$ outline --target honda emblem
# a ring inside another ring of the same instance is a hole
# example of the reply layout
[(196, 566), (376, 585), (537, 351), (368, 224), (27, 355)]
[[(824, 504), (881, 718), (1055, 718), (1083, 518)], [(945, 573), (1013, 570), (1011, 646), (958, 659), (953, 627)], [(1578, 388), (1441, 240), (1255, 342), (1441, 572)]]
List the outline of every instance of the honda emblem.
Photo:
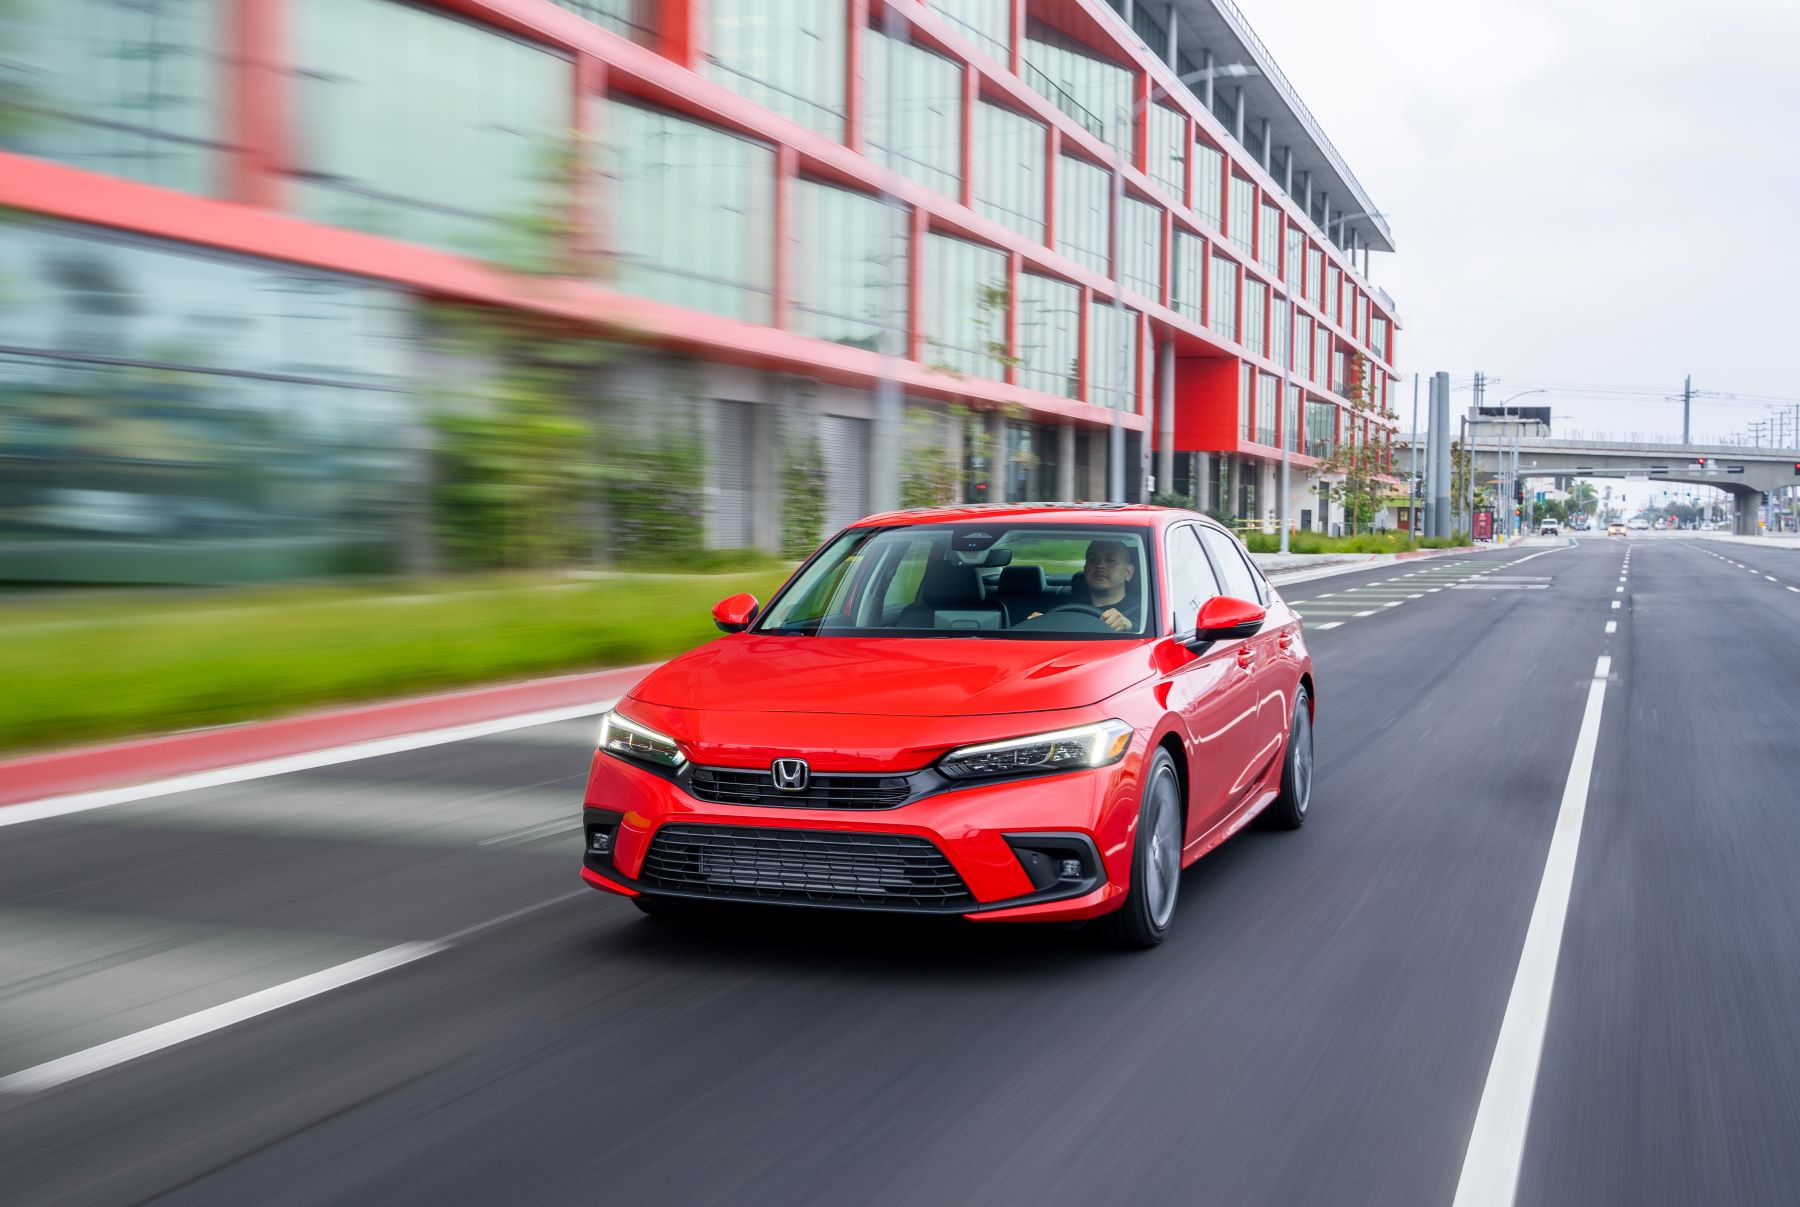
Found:
[(775, 786), (778, 790), (796, 793), (804, 791), (808, 784), (810, 776), (809, 766), (805, 760), (796, 758), (783, 758), (772, 761), (772, 773)]

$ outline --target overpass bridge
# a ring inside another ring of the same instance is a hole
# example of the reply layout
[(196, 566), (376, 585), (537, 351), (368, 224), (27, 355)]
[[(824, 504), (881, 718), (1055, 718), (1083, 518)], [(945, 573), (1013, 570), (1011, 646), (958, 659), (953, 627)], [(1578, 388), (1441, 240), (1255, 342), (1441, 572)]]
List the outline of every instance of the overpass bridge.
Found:
[[(1521, 437), (1516, 444), (1519, 477), (1602, 478), (1638, 478), (1714, 487), (1732, 494), (1736, 505), (1738, 533), (1755, 535), (1758, 505), (1780, 488), (1800, 485), (1800, 450), (1739, 445), (1669, 444)], [(1511, 469), (1515, 446), (1509, 439), (1499, 452), (1491, 445), (1473, 450), (1476, 478)]]

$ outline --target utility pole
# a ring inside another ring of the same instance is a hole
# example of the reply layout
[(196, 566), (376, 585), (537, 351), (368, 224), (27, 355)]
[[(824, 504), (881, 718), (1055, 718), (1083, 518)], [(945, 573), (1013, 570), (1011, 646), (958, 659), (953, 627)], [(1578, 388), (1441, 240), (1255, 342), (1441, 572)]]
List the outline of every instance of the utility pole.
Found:
[(1762, 434), (1768, 426), (1768, 420), (1751, 421), (1748, 425), (1750, 429), (1755, 447), (1760, 447)]
[(1692, 393), (1691, 374), (1685, 377), (1683, 399), (1683, 434), (1682, 441), (1683, 445), (1691, 444), (1690, 433), (1690, 420)]
[(1412, 431), (1410, 444), (1411, 462), (1411, 470), (1409, 484), (1409, 507), (1408, 514), (1409, 536), (1416, 540), (1420, 537), (1419, 527), (1418, 488), (1419, 484), (1418, 467), (1418, 411), (1420, 382), (1418, 372), (1414, 372), (1414, 382), (1412, 416)]

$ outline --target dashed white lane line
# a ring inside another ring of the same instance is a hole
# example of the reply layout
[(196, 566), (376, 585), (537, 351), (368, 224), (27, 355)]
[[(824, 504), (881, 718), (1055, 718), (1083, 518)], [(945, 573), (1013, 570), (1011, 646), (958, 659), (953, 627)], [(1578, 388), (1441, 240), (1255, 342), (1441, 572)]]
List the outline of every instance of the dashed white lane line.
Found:
[(1763, 575), (1767, 581), (1774, 582), (1778, 581), (1775, 576), (1769, 575)]
[(1411, 594), (1407, 596), (1407, 600), (1414, 600), (1422, 598), (1424, 594), (1420, 593), (1421, 594)]
[(1313, 626), (1315, 631), (1321, 631), (1335, 628), (1341, 626), (1343, 622), (1339, 621), (1333, 621), (1326, 623), (1320, 624)]
[(1511, 1207), (1514, 1201), (1577, 858), (1611, 661), (1606, 655), (1597, 658), (1540, 885), (1462, 1168), (1452, 1207)]
[(1371, 609), (1372, 610), (1363, 611), (1355, 613), (1354, 616), (1358, 618), (1370, 616), (1375, 614), (1375, 610)]
[(1800, 587), (1790, 585), (1785, 588), (1792, 592), (1800, 593)]
[(242, 997), (0, 1078), (0, 1093), (21, 1094), (37, 1092), (167, 1048), (429, 956), (444, 948), (439, 942), (406, 943), (326, 969)]
[(1443, 588), (1434, 587), (1428, 589), (1427, 593), (1436, 593), (1440, 592)]
[(1392, 601), (1382, 604), (1382, 607), (1387, 608), (1401, 606), (1403, 601)]
[(1625, 588), (1621, 585), (1615, 587), (1615, 593), (1623, 593)]
[(1621, 602), (1617, 600), (1612, 601), (1612, 609), (1616, 610), (1621, 608)]
[(1613, 620), (1608, 620), (1605, 626), (1605, 634), (1610, 635), (1615, 634), (1617, 630), (1617, 621)]

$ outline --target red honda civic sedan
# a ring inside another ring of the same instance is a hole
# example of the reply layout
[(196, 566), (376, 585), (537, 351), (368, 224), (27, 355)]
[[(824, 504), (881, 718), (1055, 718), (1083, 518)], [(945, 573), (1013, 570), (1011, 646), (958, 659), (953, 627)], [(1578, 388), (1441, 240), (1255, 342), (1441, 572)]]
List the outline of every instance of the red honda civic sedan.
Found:
[(1228, 531), (1194, 512), (1143, 506), (983, 506), (900, 511), (868, 518), (839, 533), (808, 559), (765, 607), (746, 594), (719, 603), (713, 619), (727, 634), (652, 671), (604, 719), (586, 790), (584, 880), (661, 915), (716, 901), (955, 915), (978, 921), (1101, 921), (1120, 944), (1148, 948), (1166, 937), (1176, 908), (1180, 871), (1260, 814), (1283, 829), (1304, 823), (1312, 785), (1313, 672), (1299, 621)]

